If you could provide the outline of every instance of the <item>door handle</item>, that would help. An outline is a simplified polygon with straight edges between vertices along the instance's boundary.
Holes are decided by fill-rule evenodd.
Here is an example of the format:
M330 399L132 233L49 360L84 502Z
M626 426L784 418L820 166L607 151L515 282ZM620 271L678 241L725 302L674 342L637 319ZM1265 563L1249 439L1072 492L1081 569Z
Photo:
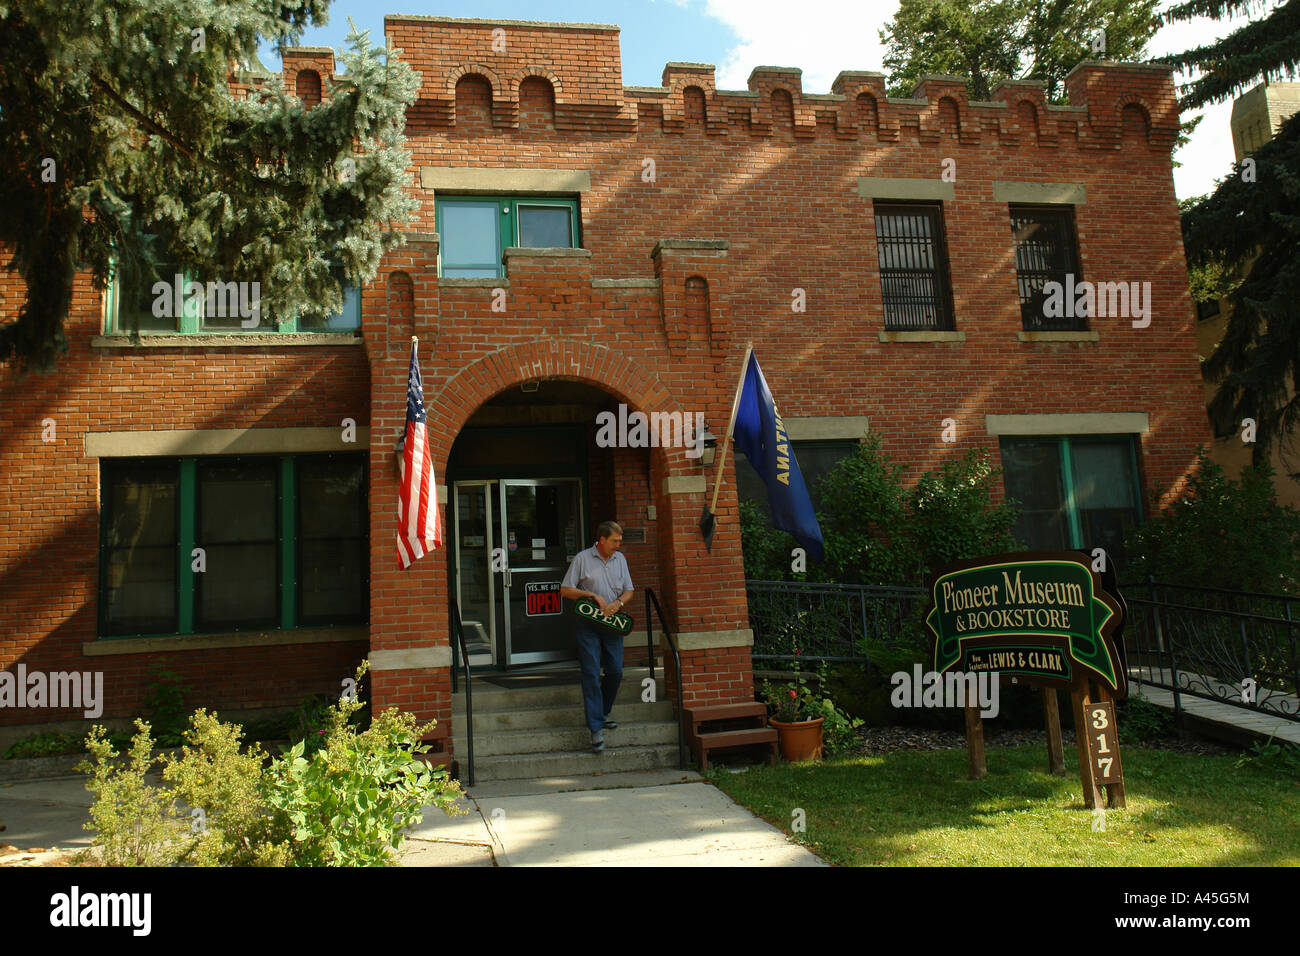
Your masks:
M510 568L503 569L504 581L504 587L509 589L512 585L512 578Z

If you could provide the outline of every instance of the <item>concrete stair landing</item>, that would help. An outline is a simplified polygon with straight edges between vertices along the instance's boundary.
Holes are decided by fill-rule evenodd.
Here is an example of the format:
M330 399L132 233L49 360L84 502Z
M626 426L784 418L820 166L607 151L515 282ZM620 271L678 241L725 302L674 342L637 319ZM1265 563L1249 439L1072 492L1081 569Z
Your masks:
M604 731L605 751L593 754L584 716L580 679L577 669L540 671L504 678L492 672L475 675L473 686L475 773L478 782L668 769L679 767L678 730L671 701L665 699L662 676L656 680L655 703L642 702L643 682L649 673L645 666L626 668L611 718L620 723L617 729ZM464 780L468 781L468 746L465 723L465 697L463 685L452 697L453 748Z

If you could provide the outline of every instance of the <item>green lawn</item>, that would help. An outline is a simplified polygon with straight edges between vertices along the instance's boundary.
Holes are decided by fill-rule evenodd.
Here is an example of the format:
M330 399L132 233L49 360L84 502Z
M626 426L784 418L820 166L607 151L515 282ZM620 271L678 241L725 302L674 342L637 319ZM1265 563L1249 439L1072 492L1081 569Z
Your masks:
M1207 756L1128 746L1122 752L1128 808L1105 811L1105 832L1093 832L1092 814L1083 805L1075 749L1066 747L1066 778L1048 775L1044 745L987 750L988 776L970 781L965 749L839 758L818 763L751 767L746 773L710 772L710 779L735 800L806 845L829 863L850 866L883 865L990 866L1008 865L1263 866L1300 865L1300 785L1293 779L1252 767L1234 768L1236 756ZM791 832L796 809L804 810L805 832Z

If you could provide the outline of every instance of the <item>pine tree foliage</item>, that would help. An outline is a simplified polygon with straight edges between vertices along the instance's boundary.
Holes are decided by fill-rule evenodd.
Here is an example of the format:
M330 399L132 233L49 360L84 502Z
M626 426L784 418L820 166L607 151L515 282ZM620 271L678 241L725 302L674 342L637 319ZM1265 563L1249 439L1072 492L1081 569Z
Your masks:
M1189 264L1194 268L1216 267L1227 270L1237 284L1228 297L1232 309L1221 340L1202 365L1205 377L1219 386L1208 408L1219 434L1239 429L1246 418L1258 423L1253 455L1256 462L1266 460L1269 449L1300 425L1300 401L1292 384L1300 379L1300 275L1300 113L1285 121L1275 137L1220 183L1214 193L1183 215L1183 233ZM1253 175L1244 175L1248 163L1253 164Z
M1263 18L1254 19L1218 41L1167 57L1163 60L1184 70L1195 69L1202 74L1190 84L1181 101L1183 108L1189 109L1219 102L1244 91L1256 82L1294 78L1300 70L1300 0L1284 0L1271 8L1260 0L1189 0L1166 11L1162 16L1165 23L1187 22L1203 16L1220 20L1268 12Z
M0 246L13 254L8 266L24 279L27 293L16 318L0 326L0 359L24 368L48 369L67 346L64 331L76 270L89 268L102 289L113 272L130 285L157 280L159 261L175 261L203 281L260 282L262 314L276 321L339 310L343 291L332 263L353 283L372 278L383 253L402 241L394 226L406 222L417 203L405 194L409 163L403 133L405 110L415 99L419 80L410 68L354 31L342 59L347 74L318 105L308 109L273 76L243 97L230 90L232 77L248 83L260 41L281 50L296 43L304 27L326 24L328 0L0 0L0 165Z
M1158 23L1155 13L1157 0L936 0L902 0L893 21L879 33L886 44L885 67L891 72L891 94L909 96L922 75L933 72L968 77L971 98L986 101L999 81L1016 78L1042 79L1049 102L1064 101L1064 79L1077 64L1087 59L1141 60Z
M1183 212L1182 223L1187 260L1192 270L1214 270L1229 278L1231 310L1222 339L1202 366L1205 377L1219 387L1208 408L1219 434L1240 429L1245 418L1255 420L1257 431L1252 453L1255 463L1265 462L1273 446L1288 450L1287 436L1300 427L1300 400L1294 393L1300 370L1300 305L1295 290L1300 287L1300 115L1293 115L1280 126L1273 139L1232 169L1211 194ZM1200 73L1188 86L1181 101L1185 109L1222 101L1259 81L1295 75L1300 56L1300 1L1284 0L1261 19L1252 20L1216 42L1168 58L1168 62ZM1165 13L1168 23L1204 16L1220 19L1263 12L1265 4L1240 0L1190 0Z

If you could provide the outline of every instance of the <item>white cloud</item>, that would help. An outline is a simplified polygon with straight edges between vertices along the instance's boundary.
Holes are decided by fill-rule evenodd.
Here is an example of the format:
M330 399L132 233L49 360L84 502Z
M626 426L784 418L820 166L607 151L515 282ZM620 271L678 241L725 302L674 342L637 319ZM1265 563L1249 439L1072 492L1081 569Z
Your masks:
M837 0L802 0L794 7L784 0L704 0L705 13L732 29L738 40L718 65L717 80L720 89L746 89L750 72L759 64L802 68L803 91L810 93L828 93L837 73L847 70L883 70L884 47L878 31L892 19L899 1L868 2ZM1202 109L1205 118L1187 146L1175 156L1184 166L1175 170L1175 188L1180 199L1212 191L1215 179L1227 175L1233 159L1229 122L1231 102ZM1225 23L1205 19L1161 27L1149 46L1151 57L1177 52L1214 41L1248 20L1244 16ZM1180 82L1187 80L1186 74L1175 77Z
M733 30L739 41L718 65L717 81L720 89L747 89L748 76L756 65L796 67L803 70L803 92L827 93L838 72L852 70L882 70L884 48L877 31L891 20L898 5L897 0L870 2L835 0L801 0L796 5L775 0L705 0L705 12Z

